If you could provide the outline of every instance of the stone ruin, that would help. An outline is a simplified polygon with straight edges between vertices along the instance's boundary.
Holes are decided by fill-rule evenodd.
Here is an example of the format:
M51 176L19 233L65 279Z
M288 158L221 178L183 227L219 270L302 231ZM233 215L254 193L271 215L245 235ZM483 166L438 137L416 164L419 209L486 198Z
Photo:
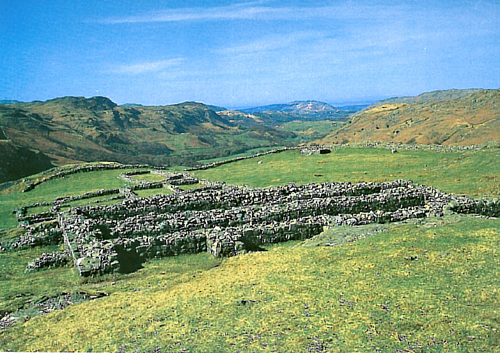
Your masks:
M81 276L92 276L115 272L128 273L139 269L147 259L207 251L217 257L232 256L261 249L263 245L292 240L304 240L320 233L327 227L342 225L360 225L401 221L417 218L441 216L448 212L473 213L488 216L500 216L500 201L472 200L465 196L444 193L434 188L415 184L410 181L397 180L392 182L355 184L346 182L298 185L294 184L268 188L253 188L246 186L231 186L224 183L204 181L204 187L187 191L178 190L173 194L140 198L129 189L130 195L119 190L110 191L109 195L122 195L123 199L119 204L104 206L98 204L71 208L67 210L59 209L60 203L54 202L54 208L41 216L19 216L26 228L26 234L13 242L0 245L5 250L59 243L64 243L66 250L61 253L45 254L28 265L27 271L73 263ZM186 173L166 175L170 183L193 183L196 179ZM134 185L138 188L163 187L165 182Z
M32 190L37 186L45 182L75 174L82 173L97 171L110 170L118 169L141 168L151 168L150 166L141 164L131 165L127 165L116 163L98 163L96 164L90 164L78 165L75 167L59 171L49 176L43 177L36 181L32 180L25 180L26 182L24 187L23 192L28 192Z
M300 148L301 155L302 154L308 155L323 154L327 154L331 153L331 147L325 146L314 146L310 145L312 146L304 146Z

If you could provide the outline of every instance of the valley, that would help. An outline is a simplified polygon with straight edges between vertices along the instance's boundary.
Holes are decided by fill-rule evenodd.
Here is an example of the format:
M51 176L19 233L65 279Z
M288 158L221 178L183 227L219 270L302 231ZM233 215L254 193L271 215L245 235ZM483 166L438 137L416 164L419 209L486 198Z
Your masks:
M381 101L359 111L341 110L316 101L295 102L238 111L191 102L159 107L117 105L105 97L84 98L70 97L31 103L9 102L0 106L0 146L4 146L0 199L0 348L7 351L207 352L212 351L493 351L500 347L496 310L500 307L498 294L500 217L500 152L496 90L452 90ZM15 159L31 168L20 174Z
M144 163L157 166L194 165L200 160L224 157L249 151L258 148L270 148L296 145L324 137L346 120L348 112L341 112L328 105L317 103L303 114L301 110L290 112L266 111L264 117L238 111L218 110L225 108L207 106L201 103L189 102L174 105L154 107L131 105L119 106L106 97L64 97L42 102L0 104L0 149L3 153L4 163L11 166L0 171L0 182L14 180L48 168L47 164L54 166L83 162L102 161L112 161L122 163ZM26 155L31 164L38 164L38 169L30 169L20 163L9 150L24 148L34 152ZM45 160L45 166L37 162L37 158ZM325 109L334 113L324 115Z

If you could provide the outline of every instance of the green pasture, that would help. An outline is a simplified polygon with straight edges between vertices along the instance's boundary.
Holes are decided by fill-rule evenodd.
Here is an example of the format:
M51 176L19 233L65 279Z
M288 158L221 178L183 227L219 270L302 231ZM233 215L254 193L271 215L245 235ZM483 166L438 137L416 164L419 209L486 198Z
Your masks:
M401 179L411 180L417 183L435 187L446 192L476 196L500 197L500 149L492 149L454 153L443 153L431 151L402 151L392 154L390 150L374 148L342 148L325 155L303 155L296 150L225 164L212 169L202 170L194 172L198 177L215 181L224 181L231 184L245 184L255 187L265 187L285 184L293 182L300 184L315 182L345 181L354 182L380 182Z
M119 188L130 183L117 177L122 173L133 170L122 169L124 170L112 170L91 172L74 174L42 183L29 192L21 192L23 184L21 184L0 192L0 229L7 229L17 227L17 218L11 213L14 209L34 203L44 202L53 202L57 197L70 196L75 196L94 191L105 189ZM94 199L85 199L77 202L81 204L87 204Z
M165 180L165 176L164 176L160 174L154 174L148 173L150 174L144 174L134 175L133 174L132 179L136 180L140 182L159 182Z
M269 151L271 149L268 147L259 147L261 148L256 148L248 150L242 153L232 155L229 157L223 157L208 159L198 161L202 164L209 164L211 163L234 158L250 156L259 153L261 153ZM282 148L285 146L276 146L276 149Z
M19 323L0 333L0 351L199 352L306 352L310 351L345 352L491 352L500 351L500 240L500 220L451 215L405 223L331 228L313 239L267 246L265 250L225 259L217 259L206 253L150 260L137 272L125 275L113 274L92 278L80 278L72 266L29 273L23 273L27 263L44 253L62 250L59 245L16 251L0 251L0 314L11 311ZM407 179L449 192L479 196L498 197L500 192L499 149L453 153L441 153L429 151L400 151L394 154L387 150L367 148L343 148L326 155L305 156L294 150L241 161L194 173L198 178L261 187L284 184L335 181L387 181ZM27 193L20 193L20 186L2 191L0 197L0 243L23 235L16 227L14 208L35 202L53 201L56 197L124 186L125 181L116 177L124 170L77 174L45 183ZM65 293L108 294L103 298L81 302L43 316L35 312L32 304L44 297L54 297ZM142 197L171 191L166 189L136 191Z

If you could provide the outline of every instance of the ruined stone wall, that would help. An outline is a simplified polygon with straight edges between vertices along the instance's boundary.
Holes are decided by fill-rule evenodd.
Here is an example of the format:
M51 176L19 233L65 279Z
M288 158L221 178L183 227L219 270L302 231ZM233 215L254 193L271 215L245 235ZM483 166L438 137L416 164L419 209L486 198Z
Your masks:
M379 148L398 151L398 150L405 151L413 151L417 150L426 151L431 151L443 153L454 153L466 151L471 150L480 150L484 145L457 146L448 146L436 144L432 144L426 145L422 144L416 145L412 145L400 143L385 142L367 141L366 142L351 144L343 144L333 145L333 147L354 147L375 148Z
M150 166L138 164L134 165L108 164L102 164L84 165L80 165L70 169L61 171L37 181L32 181L28 182L24 188L23 192L28 192L32 190L37 186L45 182L59 178L79 173L91 172L95 171L108 170L120 169L141 168L151 168Z
M119 194L120 190L118 189L110 189L104 190L97 190L99 191L85 193L81 195L60 197L56 199L51 203L43 202L45 203L36 203L25 206L15 211L17 214L18 222L24 222L28 224L32 224L44 222L56 219L61 205L71 202L80 200L89 199L97 197ZM40 213L32 215L26 215L27 209L42 206L48 206L51 205L54 207L49 211Z
M324 154L328 154L331 153L332 147L330 146L304 146L300 148L300 150L301 154L308 155Z
M262 189L213 183L203 188L169 195L158 195L148 198L127 198L120 204L109 206L93 206L75 207L66 212L57 212L57 221L47 225L27 226L28 234L9 247L30 246L64 240L66 251L82 276L96 275L117 271L125 272L137 270L146 259L207 251L216 256L230 256L259 249L262 245L290 240L306 239L318 234L326 227L341 225L359 225L400 221L408 219L442 215L446 212L475 213L491 216L500 216L500 201L471 200L467 197L443 193L437 189L416 184L403 180L383 183L329 183L300 185L292 184ZM54 266L58 264L57 255L45 255L33 267ZM163 183L145 183L150 187Z
M27 227L26 233L22 236L15 240L2 243L2 246L6 249L19 249L40 246L57 244L61 243L62 239L62 231L59 226L59 223L55 222L39 224L35 226Z

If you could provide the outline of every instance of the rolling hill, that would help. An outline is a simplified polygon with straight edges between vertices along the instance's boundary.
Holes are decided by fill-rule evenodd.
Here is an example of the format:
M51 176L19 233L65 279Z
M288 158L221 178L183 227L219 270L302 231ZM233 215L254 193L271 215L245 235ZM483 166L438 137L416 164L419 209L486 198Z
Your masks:
M319 141L323 144L372 141L417 144L470 145L500 140L500 90L451 90L431 92L416 97L396 98L379 102L354 115L346 125Z
M135 105L119 106L106 97L85 98L81 97L64 97L41 102L6 104L0 105L0 138L15 147L39 151L46 155L57 165L87 161L113 161L125 163L143 163L155 165L194 164L201 159L221 157L259 147L267 147L290 144L292 139L296 136L293 132L281 131L269 127L244 125L228 119L201 103L188 102L167 106L150 107ZM2 174L1 182L18 178L26 174L20 173L5 176ZM14 165L18 159L11 153L8 163Z

